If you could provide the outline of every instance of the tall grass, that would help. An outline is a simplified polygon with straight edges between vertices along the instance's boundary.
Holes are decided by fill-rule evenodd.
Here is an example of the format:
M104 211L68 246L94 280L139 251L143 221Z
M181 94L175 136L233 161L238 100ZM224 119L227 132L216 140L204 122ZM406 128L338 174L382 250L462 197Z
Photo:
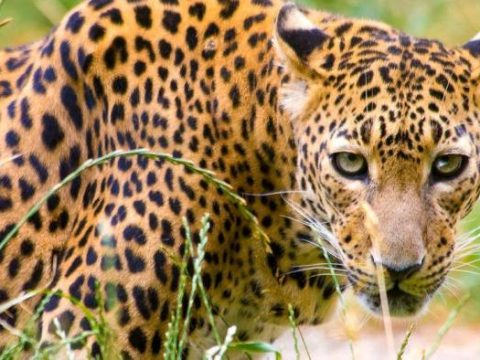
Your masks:
M96 284L97 304L97 314L84 306L80 300L62 292L43 289L20 294L14 299L4 304L0 304L0 314L36 296L45 296L32 319L24 329L14 329L5 322L0 323L5 329L18 338L17 342L11 345L0 354L0 360L20 359L24 350L34 348L33 359L47 359L55 357L62 350L70 360L76 357L70 345L84 341L94 336L104 358L109 359L119 358L111 344L116 336L110 330L103 311L104 300L100 288L100 284ZM187 220L183 218L183 225L186 231L186 245L183 257L179 262L181 271L176 308L172 311L165 342L164 355L167 360L181 359L184 350L188 342L187 331L189 326L194 298L198 291L205 307L217 346L208 350L205 356L210 359L220 359L229 351L252 353L274 353L276 359L281 359L280 353L270 344L258 341L242 342L235 340L236 327L229 328L223 343L217 329L209 297L202 282L201 271L208 239L207 234L210 226L208 213L201 219L200 242L196 250L193 246L191 235ZM18 232L21 228L48 200L52 196L87 170L121 157L143 156L153 160L163 160L188 169L191 173L200 175L219 190L233 203L240 214L253 224L256 230L254 235L265 242L268 247L268 238L259 226L256 217L249 211L243 198L236 194L228 184L217 178L213 172L198 167L191 162L168 154L155 152L145 149L126 151L118 150L96 159L89 159L73 172L45 193L17 223L13 229L0 241L0 252ZM92 329L73 337L67 337L58 320L54 321L58 342L42 347L31 329L40 318L46 303L53 296L59 296L67 299L84 314ZM190 287L190 295L188 299L185 319L181 314L186 287ZM194 273L190 280L187 270L187 262L193 257Z

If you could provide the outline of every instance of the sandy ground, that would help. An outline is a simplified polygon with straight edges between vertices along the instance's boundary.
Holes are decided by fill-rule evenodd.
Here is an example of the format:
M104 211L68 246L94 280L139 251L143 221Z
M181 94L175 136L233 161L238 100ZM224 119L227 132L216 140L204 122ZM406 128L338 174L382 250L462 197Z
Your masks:
M355 360L386 360L395 359L412 321L392 324L395 340L395 348L393 354L389 354L386 338L383 326L377 319L373 319L357 307L346 312L346 322L339 314L332 320L321 326L315 327L304 327L300 328L311 360L352 360L350 342L353 347ZM463 315L458 318L443 338L439 347L429 359L434 360L480 360L480 322L467 323L468 319L468 309L463 309ZM431 309L428 315L418 320L414 328L403 359L408 360L421 360L424 352L428 353L434 343L440 329L448 317L448 309ZM284 360L296 360L292 335L289 331L274 343L281 351ZM310 359L303 344L299 338L300 359Z
M348 341L344 336L340 335L336 329L329 325L325 325L317 328L303 328L302 332L312 360L343 360L352 359ZM480 360L480 327L456 326L449 331L438 349L430 359L435 360ZM365 329L366 332L352 343L356 360L383 360L396 359L396 356L389 356L384 333L379 329ZM428 325L417 329L412 336L403 359L421 360L423 351L430 348L438 330L437 326ZM291 334L286 334L275 343L280 350L285 360L296 359ZM404 337L405 332L396 331L395 339L397 351L399 349ZM300 342L300 359L308 359L308 356Z

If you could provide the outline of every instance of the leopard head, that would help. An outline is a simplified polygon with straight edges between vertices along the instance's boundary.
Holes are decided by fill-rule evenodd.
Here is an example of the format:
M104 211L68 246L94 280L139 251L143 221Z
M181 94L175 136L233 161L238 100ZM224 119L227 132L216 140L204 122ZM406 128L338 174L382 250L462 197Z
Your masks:
M278 15L275 38L279 56L289 75L284 82L281 94L281 107L292 123L298 154L297 179L302 195L301 207L315 225L324 222L335 239L330 241L336 260L343 266L352 289L373 313L381 313L379 274L383 277L391 315L408 316L418 313L441 285L455 260L457 222L470 211L479 194L480 179L479 174L480 114L478 109L480 40L472 40L464 46L450 49L437 41L413 38L378 22L347 19L324 13L302 10L291 4L285 4Z

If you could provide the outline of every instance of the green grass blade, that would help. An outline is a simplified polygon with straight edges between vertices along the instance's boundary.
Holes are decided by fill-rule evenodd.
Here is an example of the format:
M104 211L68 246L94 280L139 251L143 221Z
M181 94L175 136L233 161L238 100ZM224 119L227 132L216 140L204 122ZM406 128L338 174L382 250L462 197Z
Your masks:
M281 353L272 345L268 343L251 341L251 342L232 343L228 346L228 350L233 351L238 351L255 354L274 354L276 360L281 360L282 358Z
M11 18L7 18L3 20L0 20L0 28L9 24L13 19Z
M187 334L190 323L191 315L198 284L198 279L201 278L201 269L205 254L205 249L208 239L207 234L210 228L209 220L209 216L207 213L202 219L200 235L200 243L198 246L196 255L193 262L194 272L191 283L191 287L188 305L187 306L186 316L184 320L183 328L178 347L178 352L180 355L187 340ZM186 218L183 218L183 225L186 232L186 244L189 249L190 254L194 255L193 243L190 229Z
M463 297L454 309L450 313L446 321L438 331L435 339L433 343L429 349L425 352L424 359L427 360L431 358L438 349L443 339L452 326L459 313L471 298L471 294L469 293Z
M346 305L337 275L336 275L334 267L329 254L323 242L323 240L320 236L316 236L316 242L320 245L325 259L327 263L328 268L334 284L335 290L339 298L341 308L341 312L343 320L346 325L347 314L346 313ZM355 353L353 343L349 337L348 342L352 360L355 360ZM311 229L314 230L316 229Z
M204 355L204 359L209 360L222 360L228 350L229 346L233 343L235 334L236 334L237 328L236 326L230 326L227 330L224 342L217 345L207 350Z
M189 248L185 246L185 250L182 263L180 267L180 273L179 286L177 296L177 302L175 311L172 312L171 320L168 325L168 329L165 335L166 340L165 343L165 349L164 356L165 360L176 360L181 358L183 356L179 352L178 342L180 331L179 327L183 306L183 298L185 294L187 283L187 260L190 255Z
M412 334L415 327L415 324L411 324L411 325L407 331L407 332L402 343L399 351L397 355L397 360L403 360L403 357L405 353L407 347Z
M0 304L0 314L6 311L10 308L14 306L24 302L29 299L43 292L40 290L34 290L36 291L32 291L25 293L24 293L13 299L4 303Z
M32 206L26 215L22 217L0 242L0 251L6 246L10 239L14 237L22 226L34 215L49 198L74 180L88 169L104 164L113 159L121 157L143 156L157 160L162 159L173 164L182 165L191 171L204 177L206 181L220 189L238 208L241 214L253 224L259 237L263 240L266 248L269 249L269 242L268 237L264 231L258 226L258 221L255 216L247 208L245 204L245 200L234 193L229 185L222 181L215 178L211 171L205 170L195 165L190 161L174 157L170 154L155 152L145 149L137 149L133 150L118 150L98 158L85 161L82 165L73 172L67 176L59 183L54 186Z
M289 322L292 333L292 337L294 342L294 349L296 356L296 360L300 360L300 355L298 343L298 339L296 334L297 330L297 325L295 321L295 316L293 306L290 304L288 304Z

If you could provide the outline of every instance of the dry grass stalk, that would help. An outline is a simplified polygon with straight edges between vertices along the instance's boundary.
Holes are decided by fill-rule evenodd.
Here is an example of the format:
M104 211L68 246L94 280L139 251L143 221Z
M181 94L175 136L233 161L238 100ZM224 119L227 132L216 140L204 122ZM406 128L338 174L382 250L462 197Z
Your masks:
M378 219L375 213L368 203L364 202L361 204L365 214L365 224L371 239L375 263L375 268L382 310L382 317L385 333L389 358L394 358L395 351L395 347L392 323L389 308L383 268L381 262L381 255L379 249L379 245L382 240L382 237L379 230L379 224Z

